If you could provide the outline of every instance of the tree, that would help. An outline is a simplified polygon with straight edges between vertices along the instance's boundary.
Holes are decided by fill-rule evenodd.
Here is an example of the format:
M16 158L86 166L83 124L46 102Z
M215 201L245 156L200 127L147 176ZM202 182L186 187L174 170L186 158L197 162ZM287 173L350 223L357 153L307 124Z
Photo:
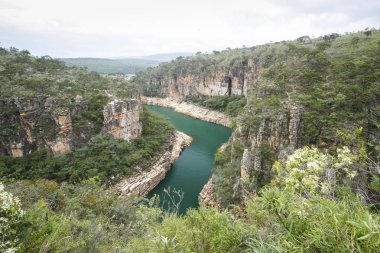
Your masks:
M298 38L297 39L298 42L304 43L308 41L311 41L310 37L307 35L303 36L302 36Z
M368 29L370 28L366 28L364 32L364 35L365 33L367 40L368 38L368 37L372 35L372 31L370 30Z
M360 40L360 38L356 36L354 36L353 38L352 36L351 43L354 47L358 47L357 46Z
M337 33L333 33L331 34L325 35L323 36L323 40L330 42L334 40L339 37L341 36Z

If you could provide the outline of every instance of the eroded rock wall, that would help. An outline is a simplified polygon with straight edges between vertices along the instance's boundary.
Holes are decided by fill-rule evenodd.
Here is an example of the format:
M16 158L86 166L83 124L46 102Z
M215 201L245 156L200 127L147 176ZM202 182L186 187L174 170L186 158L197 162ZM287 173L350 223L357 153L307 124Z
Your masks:
M165 73L167 74L156 76L151 76L145 81L145 85L159 91L162 96L167 97L176 101L180 101L187 96L213 96L236 95L247 95L248 90L248 86L253 84L262 71L260 65L256 63L255 59L250 59L245 67L226 67L218 68L214 66L209 66L210 70L206 73L199 72L187 74L178 73L172 74Z
M233 134L232 143L238 143L243 145L244 149L240 163L240 180L255 187L250 190L258 190L270 180L271 176L271 168L274 161L283 158L291 153L297 148L299 131L301 126L301 114L302 106L295 104L289 104L280 111L270 116L262 117L256 127L248 126L247 120L238 120L238 126Z
M201 191L198 197L199 204L202 206L207 207L219 207L219 206L215 192L215 176L213 175L204 186Z
M87 111L87 103L81 96L77 95L70 100L65 107L60 106L59 103L49 96L22 97L16 98L4 98L0 99L0 149L1 155L8 155L14 157L22 157L42 148L46 148L54 154L59 155L69 153L73 148L85 146L93 135L100 133L94 130L94 126L87 118L85 124L81 123L81 118ZM137 138L142 134L142 124L140 120L140 114L142 109L140 100L136 99L130 99L121 101L115 100L106 105L103 110L104 120L103 133L111 136L117 139L130 140Z
M74 110L79 110L80 104L73 105L72 109L59 107L54 99L48 96L38 96L34 97L6 98L0 100L1 114L0 124L1 126L1 154L16 157L21 157L31 153L40 148L45 147L55 154L64 154L70 152L72 147L72 121L71 117Z
M140 120L140 115L142 108L139 100L133 99L129 100L115 100L109 103L105 106L103 111L104 121L103 125L102 134L109 135L116 139L120 139L129 141L137 138L141 136L142 132L142 124Z

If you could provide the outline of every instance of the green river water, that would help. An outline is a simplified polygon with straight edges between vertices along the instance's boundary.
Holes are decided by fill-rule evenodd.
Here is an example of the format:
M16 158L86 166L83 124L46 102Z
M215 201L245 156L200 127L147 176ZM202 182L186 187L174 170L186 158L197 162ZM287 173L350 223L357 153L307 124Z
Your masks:
M179 214L184 214L187 208L198 208L198 196L203 187L207 182L211 175L214 161L214 155L218 147L227 141L231 134L231 129L218 125L199 120L176 112L172 109L154 106L146 106L146 108L163 116L169 119L171 123L177 130L185 133L193 138L191 145L184 150L176 161L172 166L171 170L167 174L165 179L153 190L148 195L149 198L156 194L160 196L161 204L166 209L168 208L167 204L169 199L163 192L165 188L180 190L185 194L179 208Z

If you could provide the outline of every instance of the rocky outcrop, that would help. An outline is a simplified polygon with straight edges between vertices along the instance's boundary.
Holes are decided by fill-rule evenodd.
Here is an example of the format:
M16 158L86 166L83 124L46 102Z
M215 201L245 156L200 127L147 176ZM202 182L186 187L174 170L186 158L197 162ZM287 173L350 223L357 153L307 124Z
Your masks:
M200 206L209 207L219 207L218 204L215 192L215 178L213 175L204 186L201 191L198 197L199 202Z
M42 148L46 148L54 154L59 155L69 153L73 148L85 146L94 134L99 134L101 126L96 127L93 119L88 118L88 103L79 95L72 97L69 101L65 101L65 108L52 97L43 95L27 97L5 98L0 99L0 154L15 157L22 157L35 151ZM121 101L115 100L108 104L104 108L104 120L103 133L111 136L117 139L130 140L137 138L142 134L142 125L140 121L140 114L142 109L140 100L135 99Z
M129 141L137 138L141 136L142 132L142 124L140 120L140 115L142 108L139 100L134 99L119 101L121 100L115 100L107 104L104 108L103 113L104 119L102 133L106 135L109 135L116 139L120 139Z
M249 130L243 128L251 123L244 120L238 120L236 130L233 134L233 141L243 144L245 148L240 163L240 179L246 183L252 183L257 191L261 186L269 182L270 178L271 169L274 160L280 159L290 154L297 148L298 142L298 135L301 123L301 106L296 104L289 104L284 106L282 110L275 112L271 112L272 114L262 118L257 124L256 128L250 126Z
M72 122L71 118L70 113L67 109L62 111L56 112L53 117L55 123L57 127L58 125L58 131L57 136L53 142L47 142L47 144L52 152L54 153L52 154L65 154L71 151L71 144L72 126Z
M116 192L122 196L143 196L155 188L165 177L166 173L170 170L171 166L174 162L179 156L182 150L186 147L190 145L192 138L184 133L176 131L171 138L170 142L171 144L169 148L161 155L147 168L135 168L136 173L122 180L110 189L115 192Z
M227 115L223 113L205 108L194 104L183 102L180 103L168 98L144 97L142 97L142 102L149 105L153 105L171 108L180 113L182 113L201 120L229 127L232 125L232 119Z
M21 157L31 153L39 148L46 147L54 154L64 154L71 151L72 145L72 111L76 110L79 111L79 105L74 103L71 109L59 107L54 99L48 96L36 96L34 97L4 98L0 100L0 123L1 127L0 134L0 146L2 155L9 155L15 157Z
M247 95L248 86L253 83L262 70L261 66L257 64L255 59L250 59L240 67L226 67L228 66L219 67L215 65L203 66L209 70L205 71L197 71L195 72L188 69L179 70L173 73L161 73L165 71L164 67L159 74L142 78L143 85L147 86L147 90L158 90L160 95L171 98L176 101L180 101L186 96L213 96L236 95Z
M248 149L244 149L243 155L241 161L240 173L240 177L243 179L246 179L250 177L252 168L253 168L252 161L252 155Z

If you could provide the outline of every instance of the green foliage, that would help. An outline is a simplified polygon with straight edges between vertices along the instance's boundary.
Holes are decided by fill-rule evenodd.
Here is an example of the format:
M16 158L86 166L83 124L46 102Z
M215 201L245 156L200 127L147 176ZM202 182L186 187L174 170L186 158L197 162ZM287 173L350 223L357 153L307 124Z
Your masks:
M246 103L246 98L243 96L217 96L213 97L191 96L186 96L184 100L184 101L193 103L215 110L219 111L224 112L231 116L237 116L243 109Z
M86 100L97 94L101 91L106 91L111 94L115 94L119 91L127 88L127 82L120 79L112 79L103 77L95 72L89 72L83 69L72 67L66 67L64 62L54 59L48 56L38 57L33 57L23 51L14 48L8 49L1 48L0 53L0 86L2 90L2 97L15 97L43 95L51 96L57 100L62 105L68 106L71 98L80 95Z
M53 181L42 180L34 181L19 181L12 183L7 186L15 195L20 196L22 204L27 210L23 218L26 227L19 232L22 252L115 252L119 252L126 246L130 236L136 228L137 212L132 200L127 201L119 198L115 195L105 191L97 182L96 177L77 185L64 184L60 185Z
M337 184L344 182L347 186L349 181L355 178L359 174L353 165L358 160L358 156L354 155L347 147L338 148L336 156L325 154L316 148L304 147L304 148L296 150L293 154L287 157L286 161L282 162L276 162L273 169L276 174L273 180L274 184L282 186L284 189L294 191L309 197L319 195L334 198L336 190Z
M368 207L362 205L357 197L341 188L342 195L339 199L331 200L318 195L308 198L290 188L264 187L257 196L245 201L245 208L237 206L231 207L229 212L208 208L201 208L197 210L190 210L182 216L162 212L156 205L155 198L149 201L143 200L121 199L99 186L97 178L93 178L76 185L64 184L60 185L53 181L42 180L34 181L19 181L8 184L7 189L19 197L26 211L23 220L25 227L19 234L21 239L21 250L28 252L103 252L107 251L118 252L324 252L376 252L380 244L380 215L371 213Z
M263 208L271 221L271 234L261 238L256 238L252 247L255 248L259 245L271 246L278 244L281 250L275 250L281 252L351 252L355 251L360 252L376 252L380 244L380 233L379 235L380 217L376 214L371 214L368 209L362 205L358 199L350 195L346 195L344 199L335 201L317 197L310 199L305 198L293 192L276 188L267 188L261 192L261 197L256 200L260 203L253 206ZM259 210L250 209L249 213L260 212ZM274 241L269 240L274 237ZM272 247L270 247L263 247L268 249Z
M220 213L214 209L206 209L202 208L199 210L190 210L184 217L180 217L172 215L165 216L161 224L155 225L154 228L149 229L149 233L153 232L149 240L143 237L135 238L129 245L128 252L205 252L240 252L240 242L242 241L243 233L240 228L238 223L231 222L226 212Z
M18 197L14 197L13 194L8 192L4 190L4 186L2 182L0 182L0 251L5 252L15 252L18 250L19 246L20 233L23 229L22 218L25 212L21 209L21 205Z
M132 169L137 166L144 168L148 165L152 159L166 148L168 144L169 137L172 133L173 129L166 120L154 115L145 109L142 119L144 128L142 137L131 142L116 140L110 137L102 136L97 136L93 137L87 146L76 150L66 155L58 156L54 156L50 154L45 150L41 149L25 157L15 158L0 156L0 178L17 179L37 179L41 178L54 179L60 181L78 182L82 180L97 176L104 182L109 183L133 172Z
M87 109L82 111L78 114L74 116L72 120L73 122L73 131L78 134L89 131L88 126L89 122L92 126L92 133L100 133L101 129L103 125L103 112L101 109L106 105L109 100L108 96L102 93L98 93L90 98L88 102Z
M239 172L240 162L243 152L242 146L237 143L232 143L234 144L228 146L223 152L218 151L215 156L215 165L213 169L213 173L215 177L215 192L218 202L222 207L226 207L231 204L239 201L238 196L235 196L233 189L237 179L239 178L240 174Z
M145 165L164 147L172 129L150 114L144 114L144 138L129 143L98 136L92 139L89 146L66 156L51 157L46 151L40 150L27 157L14 159L1 157L0 174L8 180L7 190L20 198L26 213L22 218L25 225L19 234L22 250L26 252L282 252L377 252L380 246L380 216L359 200L350 187L361 180L362 173L370 178L366 182L371 190L378 191L379 176L371 173L370 167L377 169L379 113L379 32L373 31L367 39L363 33L339 37L334 34L307 43L287 42L256 47L221 51L206 55L199 54L194 57L185 57L138 75L136 80L146 83L153 76L158 83L143 87L149 94L164 95L165 91L160 80L166 74L175 78L193 73L201 78L223 68L247 70L249 60L253 59L265 70L250 91L247 104L239 116L240 135L224 151L217 153L214 172L216 179L215 191L222 208L228 207L228 211L203 208L191 210L182 217L166 213L155 207L155 200L121 200L97 184L130 173L134 165ZM105 97L93 97L100 90L120 90L124 83L116 81L116 89L95 73L90 74L77 69L67 69L59 62L45 57L32 59L27 52L0 49L3 59L0 63L2 88L10 95L37 93L45 89L48 94L58 94L57 87L71 95L81 94L88 102L92 96L93 109L105 102ZM238 179L242 151L254 139L261 123L264 131L262 144L255 151L260 153L265 170L261 176L272 174L268 168L278 153L268 142L279 116L289 123L291 111L295 104L301 109L301 125L298 141L299 146L314 144L318 148L303 148L274 166L275 177L272 183L243 200L236 198L233 188ZM231 101L223 97L206 102L210 106L227 112L230 103L232 115L236 115L242 106L241 100ZM10 178L43 178L82 183L74 185L49 181L11 181ZM78 120L92 120L93 114L82 114ZM50 77L50 73L61 73L62 82ZM7 125L2 136L12 135L12 128ZM283 139L288 140L288 127L278 135L286 135ZM262 187L270 178L261 178ZM353 46L352 40L356 35L359 39ZM74 73L75 78L71 79L69 73ZM343 145L349 146L353 153Z

